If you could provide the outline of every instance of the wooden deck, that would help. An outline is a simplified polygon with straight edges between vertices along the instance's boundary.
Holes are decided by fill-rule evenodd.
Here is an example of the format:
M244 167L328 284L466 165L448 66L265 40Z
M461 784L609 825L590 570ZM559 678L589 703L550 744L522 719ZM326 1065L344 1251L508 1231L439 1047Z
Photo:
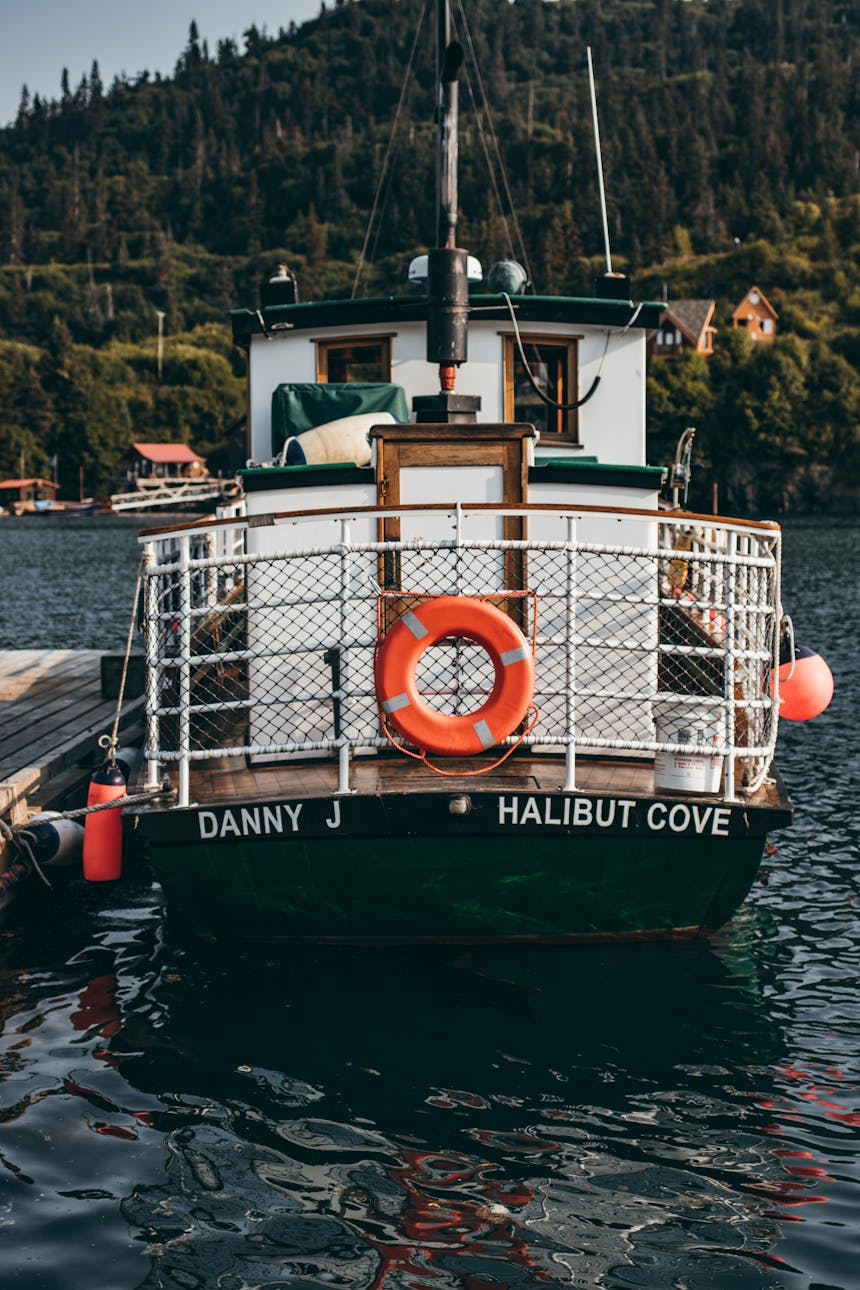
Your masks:
M100 736L111 731L117 700L102 698L100 668L101 650L17 650L0 652L0 816L15 821L26 817L30 807L46 807L76 780L83 780L93 766ZM126 730L136 721L144 700L137 698L124 703L120 727Z
M447 774L436 773L417 760L394 754L353 758L350 770L350 786L357 794L506 792L558 793L564 786L564 760L516 753L500 766L483 774L474 774L482 762L490 765L495 758L438 759ZM191 800L202 805L223 805L235 801L261 801L334 796L338 785L338 768L336 762L319 760L269 765L247 766L243 760L224 758L192 765ZM583 757L577 759L576 774L577 791L587 794L627 795L641 799L655 796L653 763L645 760ZM785 808L785 797L778 782L767 782L753 797L744 800L751 806ZM713 797L701 799L713 803Z

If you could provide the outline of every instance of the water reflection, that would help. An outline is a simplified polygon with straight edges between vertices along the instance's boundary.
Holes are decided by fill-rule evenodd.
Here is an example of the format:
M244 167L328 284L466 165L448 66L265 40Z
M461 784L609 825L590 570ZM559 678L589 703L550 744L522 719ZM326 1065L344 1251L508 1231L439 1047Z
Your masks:
M55 1100L52 1116L72 1132L79 1186L61 1189L84 1233L107 1222L129 1269L143 1257L149 1270L129 1272L116 1284L218 1286L322 1284L373 1287L539 1283L584 1286L670 1285L681 1275L705 1278L693 1284L778 1285L770 1266L785 1206L818 1181L773 1138L780 1088L774 1072L789 1069L785 1043L766 1006L751 943L760 932L749 914L715 952L703 946L647 946L430 952L203 950L163 937L163 926L142 885L139 907L112 946L101 934L121 913L91 910L92 925L75 953L46 973L22 967L8 981L6 1073L38 1084L3 1111L14 1124L35 1115L35 1094ZM43 1035L36 1074L12 1037L43 1032L55 1015L56 1047ZM18 1136L14 1167L44 1173L42 1154ZM48 1282L43 1268L34 1286L71 1285L64 1267ZM18 1198L10 1212L26 1221L28 1198Z

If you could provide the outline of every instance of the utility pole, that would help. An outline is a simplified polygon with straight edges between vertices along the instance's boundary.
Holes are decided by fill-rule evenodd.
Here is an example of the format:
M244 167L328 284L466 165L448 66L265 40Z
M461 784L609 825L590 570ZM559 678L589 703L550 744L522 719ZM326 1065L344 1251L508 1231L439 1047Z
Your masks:
M156 310L157 324L157 379L160 384L162 379L163 359L163 327L165 316L165 312L160 310Z

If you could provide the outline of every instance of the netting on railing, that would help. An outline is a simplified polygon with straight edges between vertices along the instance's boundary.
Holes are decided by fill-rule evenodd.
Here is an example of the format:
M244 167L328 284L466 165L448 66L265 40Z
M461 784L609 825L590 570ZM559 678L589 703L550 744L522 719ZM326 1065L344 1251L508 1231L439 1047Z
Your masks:
M333 543L329 548L248 555L241 549L241 525L160 544L146 574L149 757L159 763L244 752L254 762L387 746L379 721L373 669L378 636L421 597L443 595L486 597L510 615L535 647L537 724L528 739L531 749L561 752L571 746L644 755L661 749L737 756L744 783L753 784L764 776L772 753L776 724L769 683L777 618L778 566L775 531L708 528L654 516L648 546L632 547L574 540L530 541L443 539L423 542ZM488 698L494 682L493 664L483 648L466 638L441 642L424 652L417 671L418 688L432 707L451 714L474 711Z

